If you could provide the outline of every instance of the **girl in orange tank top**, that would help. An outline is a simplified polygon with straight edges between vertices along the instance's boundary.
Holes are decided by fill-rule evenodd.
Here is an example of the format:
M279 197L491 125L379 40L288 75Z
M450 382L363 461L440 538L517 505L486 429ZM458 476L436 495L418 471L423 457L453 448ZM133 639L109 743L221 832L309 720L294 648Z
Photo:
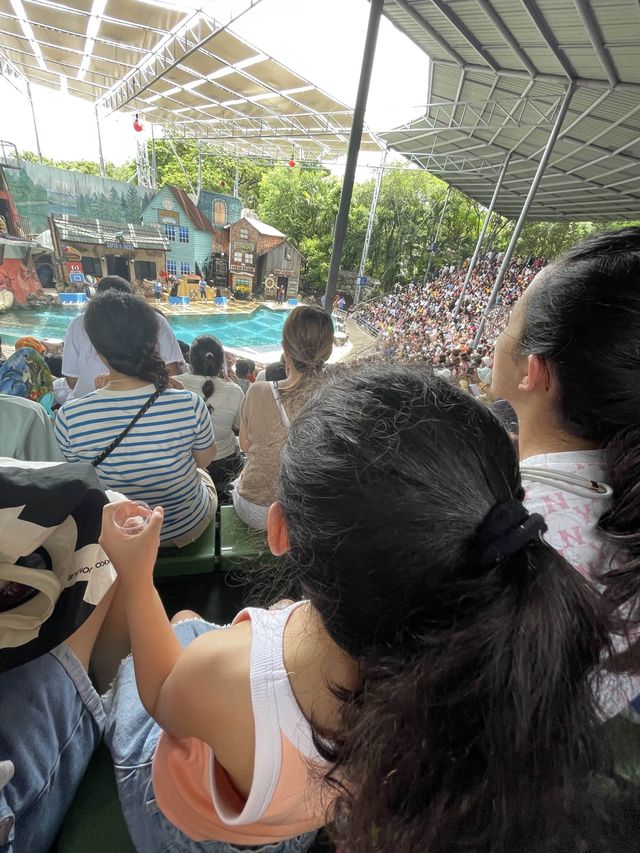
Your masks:
M515 451L509 437L485 407L420 366L374 364L337 372L292 422L283 453L276 501L269 510L268 535L272 552L282 557L282 574L301 599L271 610L248 609L226 629L207 624L190 612L172 627L152 584L162 509L155 509L148 527L136 537L126 537L112 524L113 507L106 507L102 541L121 578L134 658L123 663L107 703L107 741L112 751L123 808L136 850L223 853L242 847L279 853L309 850L316 829L328 822L348 853L492 853L584 849L581 834L601 832L596 815L616 812L588 808L589 777L605 771L592 680L608 644L609 628L598 594L544 539L544 519L526 512Z

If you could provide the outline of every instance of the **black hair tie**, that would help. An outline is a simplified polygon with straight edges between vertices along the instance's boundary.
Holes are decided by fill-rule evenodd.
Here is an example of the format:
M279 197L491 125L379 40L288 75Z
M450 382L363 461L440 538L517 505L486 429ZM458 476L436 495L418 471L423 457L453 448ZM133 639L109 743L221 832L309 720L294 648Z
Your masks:
M520 500L509 500L495 505L488 513L477 529L473 542L474 559L483 567L488 567L503 561L518 552L526 545L536 540L548 529L544 518L538 513L530 514Z

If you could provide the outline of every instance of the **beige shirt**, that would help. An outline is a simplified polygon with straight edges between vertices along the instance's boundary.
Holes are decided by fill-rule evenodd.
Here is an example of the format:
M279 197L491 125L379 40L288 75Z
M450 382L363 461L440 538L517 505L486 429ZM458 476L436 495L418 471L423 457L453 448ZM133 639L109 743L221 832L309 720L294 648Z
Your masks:
M262 506L269 506L275 499L275 489L280 467L282 449L286 439L288 431L276 402L270 382L256 382L251 385L245 396L241 411L241 418L250 446L237 489L240 495L247 501Z

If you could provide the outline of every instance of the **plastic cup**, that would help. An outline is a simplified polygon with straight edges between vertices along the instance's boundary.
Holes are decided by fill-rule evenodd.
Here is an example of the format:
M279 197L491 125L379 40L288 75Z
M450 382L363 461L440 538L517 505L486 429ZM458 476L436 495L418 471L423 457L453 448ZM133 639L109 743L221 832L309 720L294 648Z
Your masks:
M113 515L113 520L116 527L125 535L134 536L142 532L149 522L152 511L149 505L143 501L130 501L120 505Z

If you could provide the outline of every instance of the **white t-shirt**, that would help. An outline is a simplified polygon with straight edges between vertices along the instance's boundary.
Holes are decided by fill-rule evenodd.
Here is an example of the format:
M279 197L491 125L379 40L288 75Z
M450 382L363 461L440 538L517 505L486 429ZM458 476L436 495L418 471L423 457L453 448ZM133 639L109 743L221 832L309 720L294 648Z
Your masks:
M95 378L109 372L91 343L84 326L84 316L80 315L72 320L65 334L62 367L62 375L77 378L77 382L68 399L76 399L95 391ZM162 315L158 314L158 353L166 364L182 362L182 353L172 330L167 321Z
M521 461L522 480L526 495L524 503L529 511L541 514L549 527L544 538L586 578L602 589L598 579L604 573L615 566L613 548L597 531L598 520L609 507L611 499L592 486L592 483L607 484L607 469L603 450L589 450L535 455ZM608 718L618 713L640 694L640 676L604 674L599 691L599 703L602 716ZM628 645L622 639L614 638L615 647L621 652Z
M233 430L240 430L240 411L244 396L243 391L236 383L225 381L220 378L211 378L214 385L214 394L206 402L214 408L211 415L216 447L216 460L225 458L233 454L239 449L238 440ZM202 388L208 377L189 374L181 374L176 377L186 388L199 396L203 397Z

